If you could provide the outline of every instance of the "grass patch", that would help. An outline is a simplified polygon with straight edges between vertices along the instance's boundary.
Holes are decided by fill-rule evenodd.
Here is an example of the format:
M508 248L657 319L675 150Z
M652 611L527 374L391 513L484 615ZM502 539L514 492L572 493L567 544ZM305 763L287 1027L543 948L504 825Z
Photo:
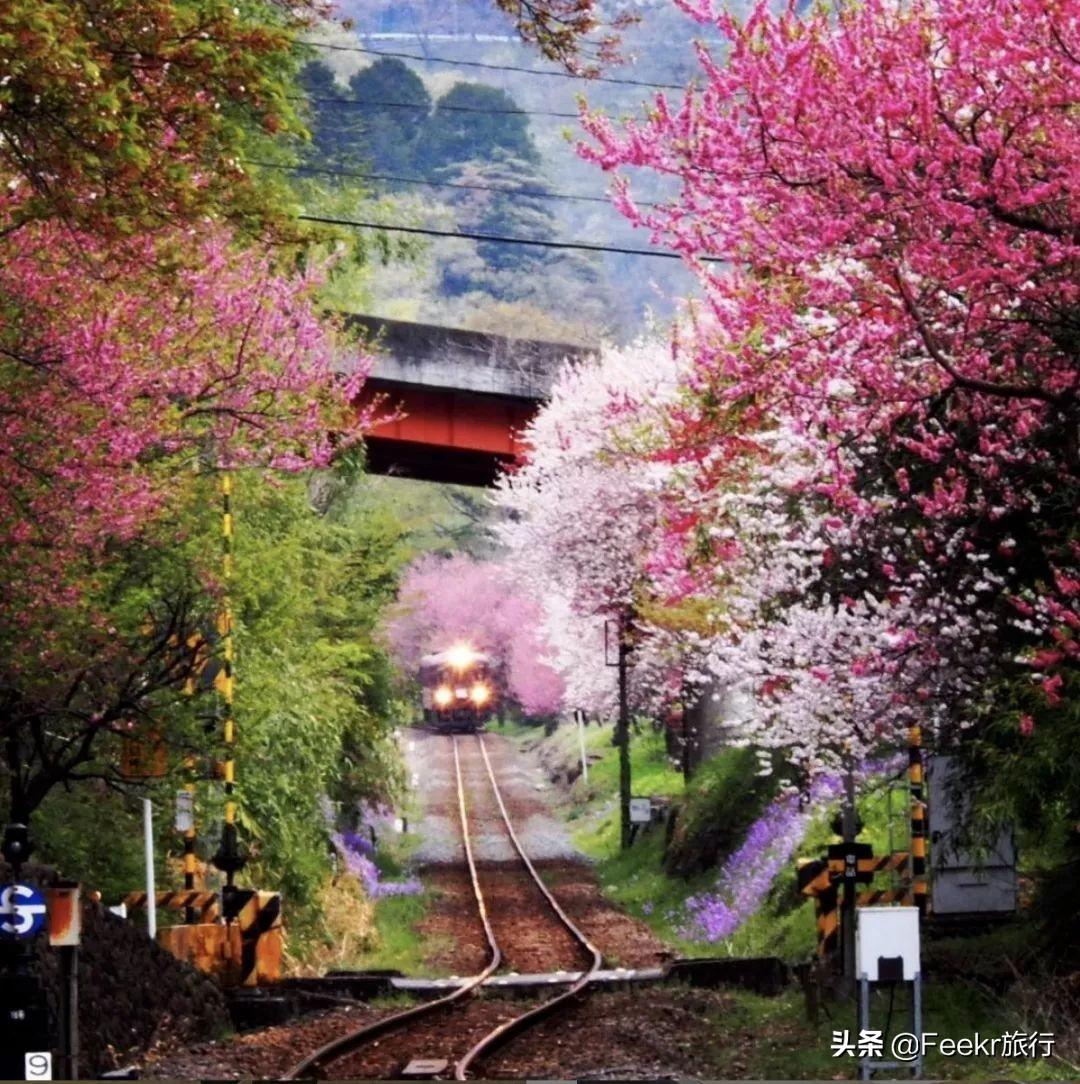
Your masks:
M631 731L630 752L633 794L637 796L660 796L672 798L682 794L684 785L681 773L674 768L667 754L664 735L649 726L642 726L638 732ZM613 727L587 726L585 730L586 749L589 760L589 779L587 785L582 781L575 785L587 794L617 796L619 774L618 749L612 745ZM580 747L576 728L567 727L564 732L572 751L572 755L576 760Z
M395 969L407 974L415 974L424 972L425 943L416 930L426 915L429 904L429 893L413 896L391 896L377 900L374 905L374 934L371 947L355 956L348 966L362 970Z
M618 750L612 743L612 726L589 726L585 728L586 751L589 761L589 779L576 778L563 809L575 846L595 862L599 882L606 897L649 926L659 938L682 955L717 954L717 946L704 946L685 937L683 931L685 898L710 886L715 875L711 870L687 879L668 876L664 870L665 828L659 824L639 833L631 849L620 850L620 819L618 803ZM678 799L684 792L684 779L668 757L663 734L644 725L630 735L632 793ZM580 738L575 726L563 726L543 742L542 757L551 769L574 766L580 756ZM537 739L535 730L527 737Z
M514 740L523 741L530 739L538 739L544 737L544 730L543 725L527 724L518 719L507 717L501 726L496 719L492 719L487 725L485 729L489 732Z
M425 958L428 945L419 930L434 897L432 892L426 890L416 895L391 895L379 897L368 903L370 918L370 934L361 944L357 945L340 966L362 970L397 970L407 974L417 974L426 972ZM386 831L377 840L374 858L381 882L394 882L406 880L412 876L411 859L420 842L417 834ZM413 818L415 811L411 804L404 812Z
M562 810L576 846L594 861L603 895L649 926L658 937L683 956L742 956L777 955L790 961L811 958L816 942L813 907L796 892L794 862L782 870L762 907L727 940L711 944L685 935L685 901L716 884L717 866L682 877L665 872L665 832L661 826L641 834L629 851L619 850L617 750L610 745L611 727L586 729L591 765L588 785L579 779L566 790ZM816 1026L807 1021L802 991L795 986L774 999L732 990L728 1008L707 1013L699 1050L700 1075L734 1079L852 1079L858 1076L856 1058L832 1057L832 1032L846 1029L857 1036L854 1001L827 1002ZM993 994L1005 957L1019 958L1031 935L1021 922L976 938L924 942L924 960L934 971L924 987L924 1031L955 1039L998 1036L1014 1030L1029 1032L1017 1003ZM925 1061L924 1076L948 1079L1052 1080L1061 1078L1065 1063L1043 1059L1007 1062L994 1057L944 1057L932 1050ZM662 794L676 798L685 794L682 780L667 758L662 735L643 730L631 743L635 794ZM881 784L859 796L863 835L880 855L905 843L904 804L889 803L886 786ZM562 778L579 753L576 727L565 726L547 739L532 729L518 739L536 750L552 775ZM814 818L797 854L820 856L835 838L830 825L835 804ZM891 1021L893 1032L909 1030L909 1001L898 991ZM716 765L701 768L691 787L722 786L725 767ZM872 1026L884 1028L888 1007L888 992L877 993ZM760 813L763 800L758 795L751 810L729 807L747 823ZM733 843L738 846L746 831L742 827Z
M789 990L777 998L768 998L741 991L731 992L731 1004L721 1012L710 1013L710 1028L704 1043L706 1056L718 1071L721 1067L729 1077L768 1079L851 1079L857 1077L857 1059L846 1055L833 1057L832 1032L847 1030L854 1039L858 1033L854 1002L831 1003L815 1027L806 1017L801 991ZM954 1039L969 1038L976 1034L992 1038L1021 1027L1005 1005L964 983L927 983L924 989L923 1031ZM943 1079L982 1080L1061 1080L1061 1072L1050 1059L1010 1060L988 1056L949 1058L930 1050L924 1064L924 1077ZM898 993L890 1026L893 1033L910 1030L909 1002ZM888 994L880 990L872 1007L874 1027L883 1028L888 1012Z

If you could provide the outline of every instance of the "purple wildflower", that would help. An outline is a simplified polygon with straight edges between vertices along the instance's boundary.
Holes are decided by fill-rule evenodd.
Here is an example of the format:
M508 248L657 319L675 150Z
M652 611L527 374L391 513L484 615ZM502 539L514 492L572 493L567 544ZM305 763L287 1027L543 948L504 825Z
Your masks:
M744 841L727 859L718 877L714 890L691 897L686 902L687 922L682 931L687 938L716 942L729 937L759 909L780 870L789 863L820 806L837 798L843 790L843 778L837 775L822 775L814 781L806 795L786 795L773 802L750 828ZM861 779L883 774L893 769L899 761L894 758L884 761L867 761L860 765L857 774Z
M375 899L393 896L416 895L423 891L422 886L416 877L398 882L381 882L379 871L371 857L373 850L369 838L353 833L345 833L335 832L331 837L336 849L344 861L346 870L360 880L370 898Z
M375 847L369 836L355 832L344 832L340 834L342 843L348 851L373 859L375 854Z

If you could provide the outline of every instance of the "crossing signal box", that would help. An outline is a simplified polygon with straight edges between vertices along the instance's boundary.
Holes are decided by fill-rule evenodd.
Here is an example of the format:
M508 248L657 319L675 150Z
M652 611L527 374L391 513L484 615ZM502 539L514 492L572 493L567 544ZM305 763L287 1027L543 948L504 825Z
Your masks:
M167 772L167 753L165 744L160 734L155 731L149 731L144 734L125 735L122 740L120 771L125 780L138 780L164 777Z

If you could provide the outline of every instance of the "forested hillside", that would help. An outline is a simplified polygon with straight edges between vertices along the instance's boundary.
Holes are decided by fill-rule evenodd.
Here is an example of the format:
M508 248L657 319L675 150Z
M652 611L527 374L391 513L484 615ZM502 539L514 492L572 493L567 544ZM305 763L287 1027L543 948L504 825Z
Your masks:
M518 238L581 242L592 247L647 248L647 236L628 227L611 206L603 176L579 158L573 141L581 102L615 116L633 112L659 85L686 82L693 72L693 53L685 18L664 2L633 6L643 20L622 32L623 63L609 70L604 81L574 79L514 36L511 22L482 2L438 6L425 4L343 5L352 27L324 26L302 78L311 99L312 142L303 155L305 167L326 183L361 185L388 201L377 221ZM601 334L623 340L640 329L649 310L663 317L695 289L678 261L626 253L544 249L464 239L442 238L425 241L411 264L382 275L366 302L380 313L500 332L594 341ZM663 195L663 181L642 176L638 198L655 199Z

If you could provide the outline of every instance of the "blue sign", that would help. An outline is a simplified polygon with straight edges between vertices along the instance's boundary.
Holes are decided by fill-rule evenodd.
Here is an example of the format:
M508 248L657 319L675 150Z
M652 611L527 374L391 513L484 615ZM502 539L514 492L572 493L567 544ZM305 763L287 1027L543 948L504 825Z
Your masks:
M37 889L25 884L11 884L0 887L0 938L28 938L38 933L45 924L47 910L44 896Z

